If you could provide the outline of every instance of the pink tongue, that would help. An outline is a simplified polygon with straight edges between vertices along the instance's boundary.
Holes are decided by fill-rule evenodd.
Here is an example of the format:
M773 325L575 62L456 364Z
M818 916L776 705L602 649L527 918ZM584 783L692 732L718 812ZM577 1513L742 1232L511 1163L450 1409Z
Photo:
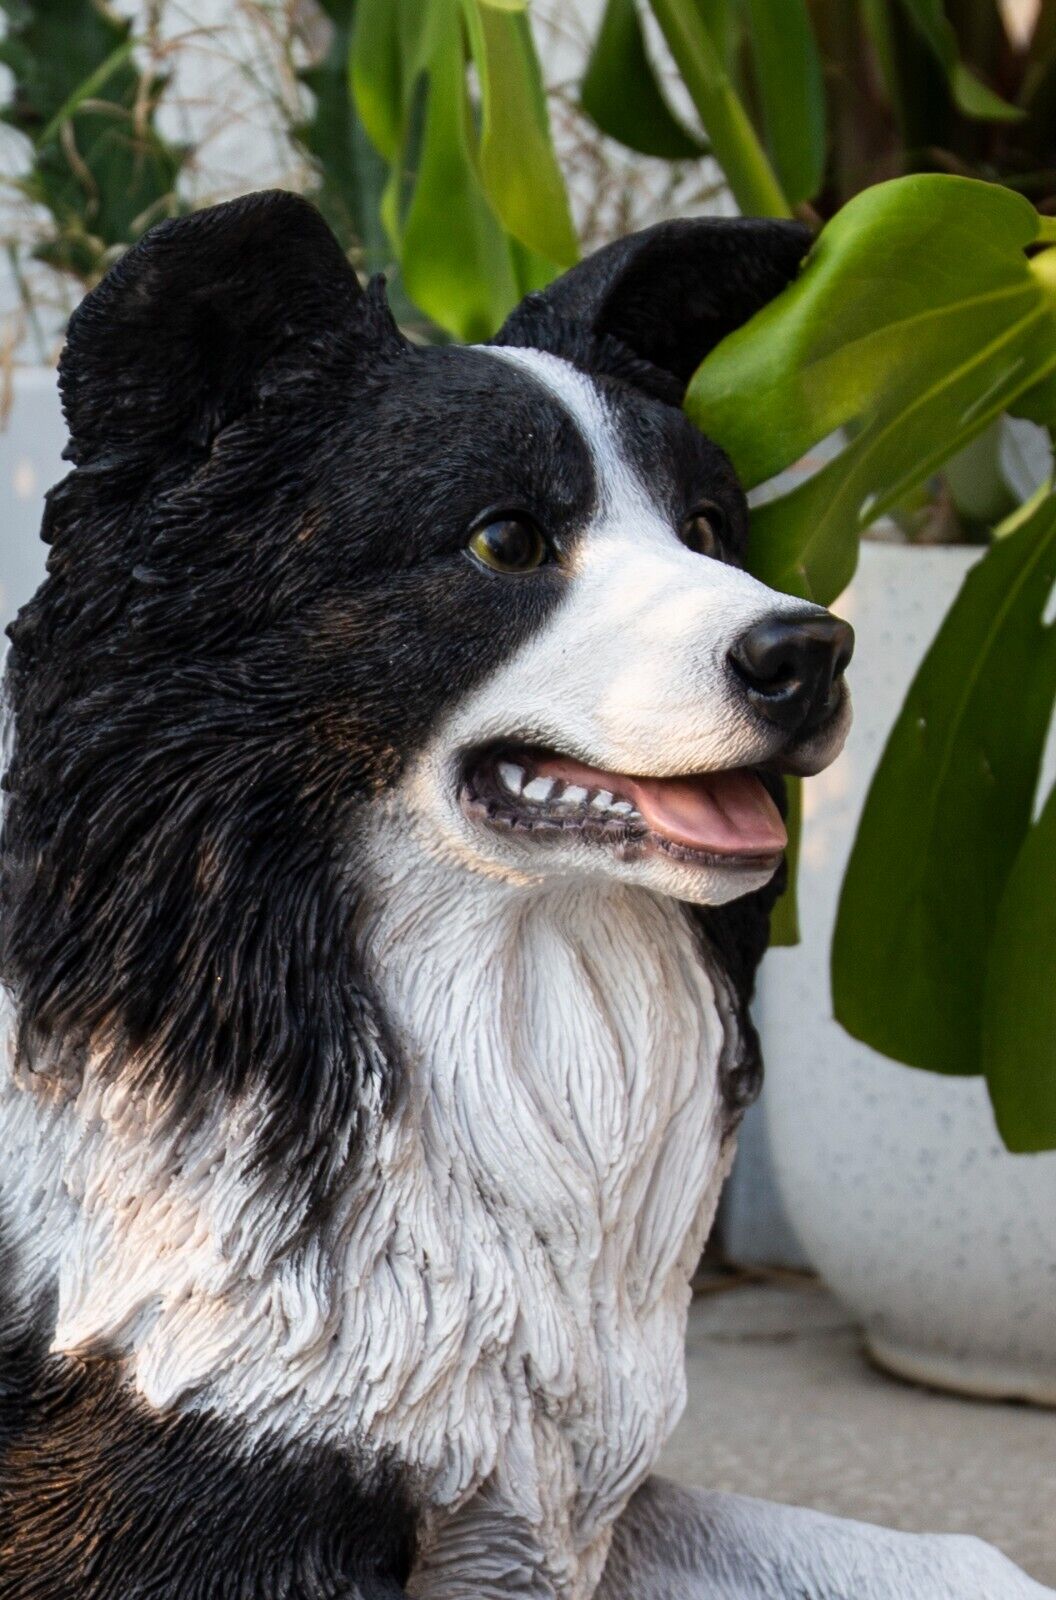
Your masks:
M718 853L770 856L784 848L788 835L777 808L757 776L743 771L725 771L698 777L667 779L632 779L630 792L650 829L675 843Z
M608 773L562 757L543 757L532 763L537 774L598 789L608 789L616 796L633 800L650 830L670 842L718 854L771 856L785 847L788 835L777 808L756 774L734 769L693 777L641 778Z

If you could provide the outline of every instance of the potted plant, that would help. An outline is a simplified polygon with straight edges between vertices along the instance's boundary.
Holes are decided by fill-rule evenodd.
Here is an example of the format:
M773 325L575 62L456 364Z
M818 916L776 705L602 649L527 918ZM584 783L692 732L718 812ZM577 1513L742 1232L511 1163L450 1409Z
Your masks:
M839 768L812 785L800 865L801 945L770 953L759 1003L769 1077L763 1108L784 1202L810 1259L859 1317L872 1356L903 1376L973 1393L1056 1403L1056 1277L1051 1220L1056 1210L1056 1154L1024 1153L1052 1143L1056 1032L1051 1006L1054 959L1052 800L1033 824L1042 729L1054 686L1052 636L1040 621L1056 569L1052 540L1056 511L1051 493L1035 514L984 552L964 544L908 551L888 544L863 544L861 567L840 608L859 630L856 683L857 722ZM835 922L832 981L828 948Z

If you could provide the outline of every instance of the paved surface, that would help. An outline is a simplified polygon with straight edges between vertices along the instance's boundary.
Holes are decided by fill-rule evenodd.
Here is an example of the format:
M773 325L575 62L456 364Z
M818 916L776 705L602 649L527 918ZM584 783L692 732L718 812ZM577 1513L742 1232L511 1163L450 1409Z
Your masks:
M793 1503L910 1530L972 1532L992 1541L1040 1581L1056 1587L1056 1412L1014 1405L962 1400L889 1379L865 1362L852 1324L826 1291L810 1280L730 1286L730 1279L711 1279L692 1307L687 1345L689 1403L660 1468L681 1481Z

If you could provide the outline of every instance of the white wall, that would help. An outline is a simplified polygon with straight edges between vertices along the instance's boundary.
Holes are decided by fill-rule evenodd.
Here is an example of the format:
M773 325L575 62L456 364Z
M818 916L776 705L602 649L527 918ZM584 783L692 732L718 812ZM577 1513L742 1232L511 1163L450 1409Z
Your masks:
M20 606L32 594L43 575L46 550L39 537L44 491L68 470L60 457L66 438L53 371L36 369L18 373L8 425L0 431L0 628L6 626Z

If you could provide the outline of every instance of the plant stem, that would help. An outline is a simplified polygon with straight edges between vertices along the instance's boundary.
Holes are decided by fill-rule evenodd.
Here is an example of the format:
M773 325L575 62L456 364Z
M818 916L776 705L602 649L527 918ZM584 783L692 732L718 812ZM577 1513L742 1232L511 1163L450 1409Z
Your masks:
M697 9L685 0L650 0L651 6L710 140L713 154L723 170L736 202L744 214L787 217L793 213L764 149L744 107L736 93Z

